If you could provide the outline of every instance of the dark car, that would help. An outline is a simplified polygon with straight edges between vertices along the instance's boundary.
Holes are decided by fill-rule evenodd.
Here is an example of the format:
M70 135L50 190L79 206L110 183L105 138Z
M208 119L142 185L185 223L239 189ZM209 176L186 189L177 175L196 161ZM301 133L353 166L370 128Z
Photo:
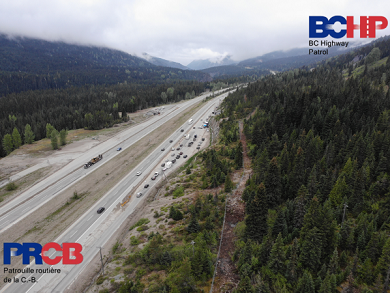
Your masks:
M200 149L200 146L199 146L195 149Z
M150 179L155 180L156 178L156 176L154 176Z
M197 135L194 135L194 138L197 138Z
M168 141L171 143L174 141L172 140Z
M165 151L165 148L164 148L162 149L161 150L161 151Z
M161 166L161 167L165 167L165 163L164 162Z
M205 141L205 138L202 138L202 141Z
M178 153L181 155L183 155L183 152Z
M180 147L183 147L183 144L180 144Z
M174 159L170 162L175 163L176 161L176 159Z
M195 127L192 128L195 129Z
M180 159L180 155L178 155L177 154L176 159Z
M97 211L98 214L100 214L106 209L104 207L100 207Z
M181 129L181 132L184 132L184 129Z
M149 186L149 184L147 184L143 187L146 188L150 187Z
M187 158L187 155L184 155L183 158Z
M175 150L180 150L180 147L179 147Z
M120 146L117 150L117 151L121 151L122 149Z

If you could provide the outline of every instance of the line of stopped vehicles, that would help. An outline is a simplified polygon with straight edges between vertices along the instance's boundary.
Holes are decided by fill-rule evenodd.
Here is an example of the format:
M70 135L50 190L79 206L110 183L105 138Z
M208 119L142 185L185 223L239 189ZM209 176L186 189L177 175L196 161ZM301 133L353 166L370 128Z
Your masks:
M177 155L174 152L170 155L176 158L171 160L167 158L165 162L161 166L163 172L170 168L175 163L178 158L179 160L183 154L183 158L187 158L188 156L182 153L184 152L179 150L183 149L184 144L182 143L175 149L173 146L171 149L172 152L179 151ZM98 156L93 158L83 166L86 169L103 159L103 155L99 154ZM197 135L194 133L193 140L188 142L187 146L190 148L197 139ZM206 120L198 129L208 128L209 124ZM156 171L150 180L155 180L160 174ZM196 149L199 150L201 145L205 138L202 138L198 143ZM100 207L97 211L98 214L101 214L105 209L105 207ZM190 134L184 134L184 139L189 140L190 138ZM138 192L136 195L137 198L140 198L143 194L143 192ZM142 171L138 171L135 176L140 176L142 173ZM150 186L147 182L144 186L144 190ZM188 124L192 124L193 120L191 118L188 122ZM116 151L120 151L123 149L119 146ZM173 143L173 140L170 140L169 143ZM162 148L161 151L165 151L165 148ZM184 128L179 131L184 132ZM194 130L197 127L193 127Z

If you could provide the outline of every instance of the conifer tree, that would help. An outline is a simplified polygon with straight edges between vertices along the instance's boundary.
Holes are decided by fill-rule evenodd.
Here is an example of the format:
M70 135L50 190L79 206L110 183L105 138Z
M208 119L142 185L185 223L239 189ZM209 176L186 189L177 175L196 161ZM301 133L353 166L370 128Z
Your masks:
M229 175L228 174L225 178L225 184L224 191L228 193L231 192L233 187L234 187Z
M322 250L321 252L322 246L321 235L319 230L316 226L306 233L301 236L303 239L302 241L301 254L299 259L302 264L304 268L308 268L312 273L316 272L321 264L321 256Z
M53 150L59 149L58 148L58 132L54 129L55 130L51 131L51 145Z
M60 138L60 142L61 146L66 145L67 142L66 141L67 131L64 129L62 129L59 134Z
M339 260L338 256L338 252L336 247L335 249L332 256L329 266L329 270L331 274L337 274L339 270L339 265L338 260Z
M390 265L390 238L388 238L384 246L383 247L382 252L377 264L376 269L376 274L381 274L384 276L386 276L388 270Z
M291 255L288 262L286 275L290 282L294 284L297 280L298 274L297 270L298 268L298 241L296 237L293 241L291 251Z
M245 232L246 237L255 241L261 242L262 238L267 232L267 217L268 211L266 203L266 190L263 183L261 183L255 196L255 197L247 208L247 216L245 220L246 225Z
M192 214L192 216L189 224L187 228L187 231L190 233L195 233L199 231L200 231L200 226L195 214Z
M315 293L315 288L313 280L311 274L306 270L305 269L303 276L299 279L297 287L295 292L298 293Z
M280 232L272 248L269 261L268 263L268 267L276 274L285 272L285 264L284 266L285 258L285 254L283 248L283 242L281 233Z
M281 180L280 169L277 162L276 158L274 157L270 162L268 168L264 184L267 192L267 200L268 208L272 209L273 208L278 205L281 201Z

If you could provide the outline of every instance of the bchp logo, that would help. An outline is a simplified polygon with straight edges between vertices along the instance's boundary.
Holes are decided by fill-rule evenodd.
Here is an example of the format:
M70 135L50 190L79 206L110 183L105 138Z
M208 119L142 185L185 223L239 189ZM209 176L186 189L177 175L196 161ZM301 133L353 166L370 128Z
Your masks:
M62 263L67 265L71 265L80 264L83 260L83 256L81 253L82 249L82 245L78 243L63 243L62 248L58 243L50 242L42 247L39 243L4 243L3 249L3 253L4 265L11 265L11 256L16 256L23 255L23 264L26 265L30 264L30 257L35 257L35 263L42 266L43 262L42 261L49 265L54 265L59 263L62 258ZM48 256L46 254L51 248L58 252L62 251L62 256L57 256L52 259ZM12 248L17 250L15 251L11 251Z
M329 35L334 38L341 38L347 35L347 38L354 38L354 30L360 30L360 38L376 38L376 29L381 30L387 28L388 22L386 18L382 16L360 16L360 25L354 23L354 16L348 16L345 18L342 16L332 16L329 20L323 16L309 16L309 38L324 38ZM338 22L342 25L346 25L346 29L343 29L339 32L337 32L330 27Z

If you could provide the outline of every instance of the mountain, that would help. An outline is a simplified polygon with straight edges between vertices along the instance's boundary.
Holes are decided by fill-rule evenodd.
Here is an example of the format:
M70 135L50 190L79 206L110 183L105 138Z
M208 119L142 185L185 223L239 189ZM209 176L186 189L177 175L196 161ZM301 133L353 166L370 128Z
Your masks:
M198 70L200 70L218 66L226 66L236 64L237 62L232 60L230 55L226 56L222 56L215 59L216 58L212 58L201 60L195 60L188 64L187 67L191 69Z
M105 85L123 83L156 84L184 80L210 81L211 77L206 73L182 69L157 66L143 59L118 50L91 46L85 46L20 37L11 38L0 34L0 96L12 93L31 90L54 89L66 88L74 86L95 85Z
M189 70L189 68L179 63L171 61L156 57L150 55L146 53L143 53L141 57L142 58L148 61L148 62L157 66L161 66L166 67L176 68L184 70Z

